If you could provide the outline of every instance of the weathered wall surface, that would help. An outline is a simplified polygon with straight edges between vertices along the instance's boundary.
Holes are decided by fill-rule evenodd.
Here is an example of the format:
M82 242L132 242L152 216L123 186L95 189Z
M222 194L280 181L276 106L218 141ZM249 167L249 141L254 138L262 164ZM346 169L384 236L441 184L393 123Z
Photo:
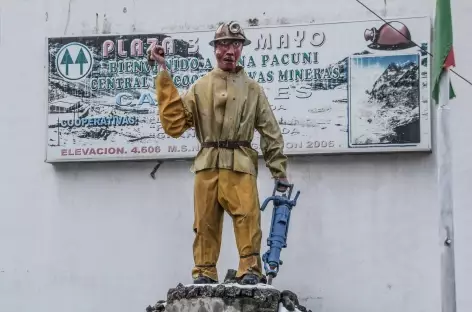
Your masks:
M159 170L155 181L148 177L153 163L72 164L54 167L43 162L45 147L46 52L45 36L108 33L148 32L207 29L222 20L235 19L248 23L249 19L257 19L260 24L272 24L373 18L372 14L354 0L308 1L257 1L241 0L237 2L199 1L103 0L3 0L0 4L0 77L2 121L0 125L2 140L0 187L0 311L74 312L143 311L146 306L164 297L168 289L180 282L189 283L192 263L192 174L188 171L190 163L167 163ZM290 159L290 178L303 193L293 216L288 249L283 252L284 266L274 285L296 291L305 306L315 311L332 312L397 312L441 311L439 213L434 155L361 155ZM468 100L472 87L453 77L458 96L453 105L454 184L456 217L456 267L459 312L472 310L472 300L468 293L472 271L471 231L472 167L470 160L472 124L469 120L472 108ZM458 0L453 2L457 71L471 77L472 66L468 59L472 45L469 39L472 20L472 1ZM364 0L365 4L383 16L433 15L433 0ZM227 218L219 268L222 276L226 269L237 266L237 256L231 224ZM269 195L272 187L268 171L263 169L259 181L261 197ZM265 234L270 223L270 213L265 213L263 223Z

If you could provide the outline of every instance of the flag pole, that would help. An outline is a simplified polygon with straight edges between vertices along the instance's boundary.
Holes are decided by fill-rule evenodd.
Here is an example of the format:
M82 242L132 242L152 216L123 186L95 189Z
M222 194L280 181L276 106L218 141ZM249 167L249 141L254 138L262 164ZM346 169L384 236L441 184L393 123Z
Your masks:
M436 154L437 181L439 208L440 259L441 285L441 312L456 312L456 298L454 236L454 217L453 213L454 203L453 199L452 144L450 133L450 117L451 113L450 100L456 96L450 80L450 67L455 66L451 0L436 0L433 47L433 90L432 94L437 107L436 121L437 147Z
M450 133L450 72L449 68L444 68L441 77L439 85L439 93L437 115L437 124L438 128L437 143L437 159L438 163L437 168L437 173L439 192L440 218L440 239L443 244L441 252L441 274L442 312L456 312L456 296L455 273L454 240L453 200L452 157L451 153L452 147Z

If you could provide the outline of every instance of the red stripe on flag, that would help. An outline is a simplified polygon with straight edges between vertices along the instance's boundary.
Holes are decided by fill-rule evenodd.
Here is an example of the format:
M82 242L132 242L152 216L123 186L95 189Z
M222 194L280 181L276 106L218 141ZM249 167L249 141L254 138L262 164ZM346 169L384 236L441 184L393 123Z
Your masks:
M455 66L455 59L454 50L452 46L451 48L444 62L443 68L447 68Z

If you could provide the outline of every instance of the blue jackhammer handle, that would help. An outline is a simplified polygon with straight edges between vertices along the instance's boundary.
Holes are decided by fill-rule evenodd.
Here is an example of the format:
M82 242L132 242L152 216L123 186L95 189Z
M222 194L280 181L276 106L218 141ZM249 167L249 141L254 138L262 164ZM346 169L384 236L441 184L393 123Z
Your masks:
M279 198L281 196L271 196L267 198L266 198L261 206L260 210L263 211L264 211L266 207L271 200L275 200ZM296 203L298 198L300 194L300 191L297 191L296 195L293 200L288 201L292 207L296 206Z
M272 196L267 198L266 198L263 203L260 209L262 211L264 211L266 207L271 200L274 200L278 197L274 196Z
M293 200L293 206L295 206L298 198L300 194L300 191L297 191L296 195Z

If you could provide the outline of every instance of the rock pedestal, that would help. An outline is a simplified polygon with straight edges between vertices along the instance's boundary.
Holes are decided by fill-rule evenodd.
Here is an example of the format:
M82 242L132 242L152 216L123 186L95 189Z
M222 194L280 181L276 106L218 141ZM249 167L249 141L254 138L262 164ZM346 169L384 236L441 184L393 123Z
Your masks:
M154 306L148 306L145 312L279 312L281 311L308 312L305 307L299 305L297 296L292 292L285 290L281 292L272 286L263 284L253 285L241 285L227 279L224 284L206 285L188 285L178 284L177 287L169 289L167 296L167 300L158 301Z
M159 307L159 303L152 309L148 309L148 312L160 311L173 312L235 312L239 311L250 312L277 312L280 299L280 292L276 289L270 286L260 285L249 286L234 284L200 285L191 285L185 286L180 284L175 288L168 290L167 300L164 305L162 301Z

